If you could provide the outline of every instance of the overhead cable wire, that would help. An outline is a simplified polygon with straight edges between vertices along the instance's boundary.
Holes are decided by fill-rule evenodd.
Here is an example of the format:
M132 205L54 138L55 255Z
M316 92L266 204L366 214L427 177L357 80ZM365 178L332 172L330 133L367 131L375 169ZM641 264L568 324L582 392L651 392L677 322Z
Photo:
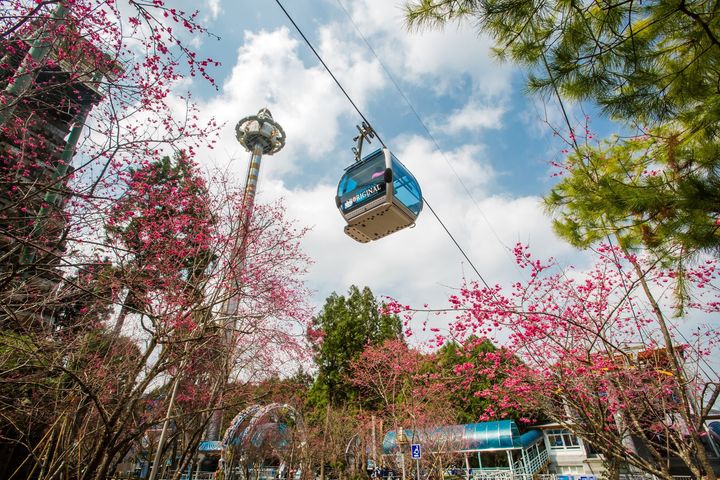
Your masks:
M366 45L409 108L430 139L441 154L453 173L456 177L468 196L473 202L495 237L502 246L507 247L499 237L472 194L443 151L438 142L396 80L357 25L341 0L336 0L355 29L357 33ZM360 110L328 66L279 0L275 1L334 81L362 119L369 125L371 124ZM486 288L490 289L489 285L428 201L425 195L423 200L437 220ZM574 149L578 149L579 147L563 101L551 76L553 88L560 105L561 111L565 122L570 131ZM675 325L670 325L688 342L687 338ZM704 358L703 361L713 373L716 373L712 366ZM634 306L630 304L633 317L637 318ZM379 135L375 131L375 134L382 145L387 148ZM542 56L546 68L550 74L546 58ZM622 276L623 286L628 289ZM697 366L707 375L701 365Z
M443 158L455 176L467 195L475 205L478 211L494 236L500 245L509 251L511 249L502 240L494 229L492 224L486 216L479 204L465 183L452 164L434 136L396 80L379 56L345 7L341 0L335 0L344 12L346 16L355 29L357 33L379 64L415 117L418 122Z
M570 133L573 148L576 153L580 154L580 148L562 98L544 52L542 56L544 66L550 79L553 90L560 107L566 125ZM629 294L630 290L626 283L624 275L622 273L620 264L609 232L605 236L612 252L614 261L620 277L624 291ZM712 365L701 355L699 355L697 365L699 370L708 378L714 378L702 367L701 362L705 364L713 375L718 376L718 373ZM690 341L680 329L671 321L666 323L679 334L688 345L691 345ZM632 316L636 323L639 323L637 314L632 301L629 301ZM639 333L642 341L644 342L644 328L639 328Z
M340 82L312 44L302 31L289 13L284 7L280 0L274 0L278 5L291 23L334 81L362 119L367 125L372 125L352 99ZM476 274L486 288L490 289L489 285L470 259L448 228L428 202L426 196L423 196L423 200L442 227ZM387 148L378 133L375 131L376 136L385 149ZM383 67L390 77L394 84L396 82L389 74L383 64ZM417 117L417 112L413 109Z
M372 125L352 99L340 82L336 77L309 40L280 1L281 0L275 0L278 5L299 34L331 77L347 99L352 105L358 114L367 125ZM384 148L387 148L379 134L375 130L375 135Z
M489 291L491 288L484 278L480 273L463 249L459 244L435 211L424 196L424 202L437 220L451 239L457 248L467 261L481 281Z

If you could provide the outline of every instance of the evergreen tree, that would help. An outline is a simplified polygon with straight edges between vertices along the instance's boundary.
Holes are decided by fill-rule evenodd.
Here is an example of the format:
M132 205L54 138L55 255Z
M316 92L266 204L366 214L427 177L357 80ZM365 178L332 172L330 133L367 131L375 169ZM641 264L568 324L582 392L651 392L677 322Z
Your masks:
M447 379L448 389L451 393L451 401L456 412L458 423L465 423L477 422L483 415L487 409L489 400L473 394L486 390L491 380L485 375L466 375L465 371L470 368L476 371L482 365L484 353L496 351L495 346L487 339L481 341L476 337L470 337L462 344L452 341L445 344L437 353L437 362L434 367Z
M608 236L615 237L627 248L642 248L673 264L681 274L685 262L699 251L720 253L720 205L718 201L720 162L720 92L717 80L720 76L720 10L717 3L703 0L628 2L617 0L583 3L554 0L545 3L532 0L413 0L405 8L410 26L438 26L455 19L470 18L495 39L499 56L526 67L530 71L529 89L575 100L592 100L613 118L639 129L638 136L621 139L613 138L598 146L580 145L572 129L568 140L574 147L563 167L565 178L547 197L547 206L561 217L556 222L556 230L573 244L584 247Z
M694 137L688 132L682 133L670 128L657 128L650 135L630 138L614 138L594 147L582 146L569 154L563 179L552 189L546 200L547 208L561 215L554 221L556 231L576 246L585 247L606 239L607 235L615 236L625 248L644 248L657 254L660 259L673 261L681 272L683 259L700 251L720 254L720 180L718 169L720 145Z
M216 227L216 221L207 204L207 186L196 165L184 152L178 152L173 158L166 156L159 161L147 163L140 168L131 170L127 190L113 207L105 223L106 234L109 242L115 249L119 265L116 275L127 289L125 301L115 327L115 333L120 334L126 313L142 312L147 296L153 291L171 290L176 297L185 296L189 302L197 301L201 295L201 285L205 271L215 257L208 240Z
M448 401L451 405L458 423L472 423L480 421L490 421L504 418L521 419L525 421L539 420L542 414L538 412L520 411L513 407L503 406L490 392L493 386L504 381L507 376L507 372L512 370L515 365L522 364L520 360L503 349L499 349L488 339L471 335L461 343L450 341L444 344L438 351L429 367L432 372L440 375L449 396Z
M379 313L380 305L368 287L361 289L353 285L349 288L347 297L333 293L327 298L321 311L313 320L310 332L315 339L315 355L314 360L318 368L318 374L311 390L311 401L318 406L344 403L354 398L354 388L348 383L347 378L351 361L359 356L366 346L379 344L386 340L402 338L402 325L398 316Z
M581 145L572 126L568 125L572 151L563 167L566 178L548 195L548 206L561 216L555 224L559 232L578 246L587 246L601 239L615 237L620 243L618 250L603 247L603 251L626 259L644 295L660 333L671 374L682 386L678 391L678 415L689 425L696 421L696 411L686 390L686 373L667 318L649 284L658 262L642 263L631 247L655 255L673 269L666 276L676 278L682 293L687 261L700 250L717 254L720 247L718 193L720 118L720 37L720 11L717 2L702 0L569 2L562 0L415 0L407 6L407 19L411 26L440 25L454 19L469 17L496 40L496 53L528 68L530 91L550 93L558 97L594 101L609 116L639 130L635 137L611 140L597 146ZM708 478L716 478L703 447L700 434L686 434L681 442L668 441L684 451L687 466L698 466ZM620 269L617 258L613 258L615 268ZM559 322L564 330L570 322ZM623 276L622 287L628 289Z
M492 35L497 45L496 52L502 57L528 67L532 72L529 85L531 89L554 93L557 88L562 95L573 98L595 100L609 115L640 122L679 120L711 127L715 135L720 118L720 99L716 82L720 74L720 12L716 3L708 0L686 0L627 2L622 0L605 0L601 2L582 2L522 0L413 0L406 5L407 22L413 27L439 26L457 18L468 18L478 23L481 30Z

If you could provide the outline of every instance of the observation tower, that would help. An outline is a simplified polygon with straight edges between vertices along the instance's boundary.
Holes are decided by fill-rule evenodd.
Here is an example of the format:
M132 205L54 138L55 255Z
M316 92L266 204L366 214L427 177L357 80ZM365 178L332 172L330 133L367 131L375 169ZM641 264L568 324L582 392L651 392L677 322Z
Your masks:
M234 250L232 263L238 265L240 270L244 267L247 244L247 235L252 215L262 159L263 155L272 155L284 148L286 137L284 130L273 118L268 108L262 108L257 114L243 118L236 125L236 137L238 141L251 155L246 178L243 196L240 224L239 238ZM227 322L227 341L232 342L232 333L235 329L235 316L238 310L240 299L237 295L232 295L224 304L222 310L223 321ZM214 412L207 431L207 440L218 441L222 419L222 409ZM235 284L235 292L239 291L240 286Z
M237 243L233 253L235 262L241 266L244 265L247 245L247 235L250 225L263 155L272 155L284 148L286 136L281 126L275 121L268 108L262 108L257 114L243 118L236 125L236 137L238 141L247 151L251 152L251 156L246 177L240 220L239 243ZM224 309L224 314L229 317L237 312L239 298L233 296L227 302Z
M262 155L274 155L284 147L286 136L281 126L275 121L267 108L263 108L255 115L246 117L240 120L236 126L236 137L238 141L247 151L251 152L251 157L246 179L243 200L243 206L245 210L245 224L249 220L254 202L261 165Z

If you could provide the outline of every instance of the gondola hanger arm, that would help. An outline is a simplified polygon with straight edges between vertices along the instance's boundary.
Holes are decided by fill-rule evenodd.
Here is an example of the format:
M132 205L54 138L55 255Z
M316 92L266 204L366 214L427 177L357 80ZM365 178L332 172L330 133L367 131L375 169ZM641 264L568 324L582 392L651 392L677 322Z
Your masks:
M371 143L371 139L375 138L375 133L372 127L364 121L360 125L356 125L357 130L358 128L359 134L352 139L356 142L356 146L352 148L355 158L355 162L359 162L362 157L362 151L363 141L367 141L367 143Z

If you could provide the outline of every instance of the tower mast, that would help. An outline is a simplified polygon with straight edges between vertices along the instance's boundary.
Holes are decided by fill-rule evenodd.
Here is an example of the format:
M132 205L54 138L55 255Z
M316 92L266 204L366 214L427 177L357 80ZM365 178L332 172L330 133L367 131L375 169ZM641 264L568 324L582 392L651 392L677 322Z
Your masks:
M240 216L239 240L232 254L231 263L237 270L242 270L245 263L247 244L247 237L252 216L262 160L263 155L272 155L284 148L286 136L281 126L275 121L268 108L262 108L257 114L243 118L236 125L236 137L238 141L251 155L250 161L247 172ZM241 299L239 293L240 289L239 280L242 271L236 271L232 293L223 305L221 313L222 320L225 324L228 346L233 345L236 317ZM219 409L215 411L208 427L207 436L208 440L219 440L223 411ZM223 372L229 373L230 364L226 364ZM225 362L231 362L232 358L228 357Z

